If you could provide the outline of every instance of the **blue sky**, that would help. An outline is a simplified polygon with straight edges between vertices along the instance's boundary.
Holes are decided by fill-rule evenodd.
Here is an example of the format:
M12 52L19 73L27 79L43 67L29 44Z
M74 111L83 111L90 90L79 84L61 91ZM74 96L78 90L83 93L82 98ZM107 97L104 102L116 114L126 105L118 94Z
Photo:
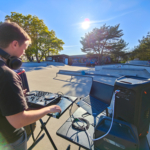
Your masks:
M104 24L113 26L117 24L121 24L119 29L122 29L124 34L123 38L128 44L129 42L128 49L131 50L134 46L138 45L138 39L140 39L144 36L146 36L147 32L150 31L150 0L42 0L27 0L23 1L17 0L13 1L9 0L4 0L6 1L1 1L0 8L0 21L4 21L5 16L11 14L11 12L16 12L21 13L24 15L30 14L35 15L40 18L38 19L43 19L45 24L48 26L49 30L53 30L56 32L56 36L61 39L65 42L64 46L64 50L59 53L61 54L76 55L81 54L85 54L80 51L82 46L80 43L80 39L88 32L92 31L93 28L100 28ZM92 22L88 29L83 29L82 26L82 21L83 23L86 17Z

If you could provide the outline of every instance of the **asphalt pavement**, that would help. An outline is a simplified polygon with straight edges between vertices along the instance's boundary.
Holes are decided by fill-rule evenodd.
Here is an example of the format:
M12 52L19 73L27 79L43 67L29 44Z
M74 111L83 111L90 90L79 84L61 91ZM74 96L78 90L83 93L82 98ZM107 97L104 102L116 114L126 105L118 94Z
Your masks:
M71 76L65 75L58 75L56 78L56 73L60 70L81 71L89 70L93 70L95 68L84 67L70 66L59 63L52 63L54 64L50 64L43 66L45 67L39 65L35 66L34 65L30 66L24 66L26 73L29 85L30 91L36 90L41 91L50 92L54 93L61 92L66 95L78 97L82 97L87 95L89 94L92 83L92 82L91 78L87 77L73 76L71 79ZM47 128L52 138L58 149L59 150L66 150L66 149L70 143L71 146L71 150L78 150L79 148L80 147L62 138L57 135L56 134L57 131L69 117L69 108L59 119L51 118L47 124ZM53 148L47 136L45 134L45 137L32 149L35 150L53 150ZM102 82L114 85L116 78L101 76L93 76L93 79ZM34 134L36 135L35 136L39 133L41 126L39 121L36 121L37 125ZM73 113L78 108L76 104L74 104L72 110ZM28 148L33 142L32 138L31 137L28 142ZM48 117L49 116L45 116L41 119L45 122ZM148 136L148 140L150 140L150 133ZM80 149L83 150L83 148Z

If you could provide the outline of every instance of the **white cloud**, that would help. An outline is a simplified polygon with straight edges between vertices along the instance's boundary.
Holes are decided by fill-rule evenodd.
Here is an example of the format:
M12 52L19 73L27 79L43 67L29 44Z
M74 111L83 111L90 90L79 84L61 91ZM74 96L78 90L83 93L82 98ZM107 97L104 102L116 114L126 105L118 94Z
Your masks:
M128 11L130 12L126 12L121 14L117 16L112 17L104 20L90 21L91 24L99 23L104 22L106 22L120 17L131 13L135 11Z
M135 12L135 10L131 11L129 11L116 16L111 17L111 18L99 20L96 20L90 21L90 24L97 24L110 21L111 20L124 16L131 13ZM78 25L79 26L80 25L81 26L83 22L79 22L81 23L77 23L73 25Z

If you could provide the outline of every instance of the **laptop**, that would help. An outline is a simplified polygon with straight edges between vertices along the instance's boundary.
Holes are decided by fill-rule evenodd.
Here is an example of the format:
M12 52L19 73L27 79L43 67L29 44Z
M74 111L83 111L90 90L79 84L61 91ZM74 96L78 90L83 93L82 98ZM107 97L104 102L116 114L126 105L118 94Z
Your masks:
M78 102L77 101L77 105L81 107L85 110L90 114L94 116L96 116L102 112L108 107L110 106L111 101L113 94L114 90L114 86L107 84L96 81L93 80L92 85L90 92L91 93L87 96L83 98Z

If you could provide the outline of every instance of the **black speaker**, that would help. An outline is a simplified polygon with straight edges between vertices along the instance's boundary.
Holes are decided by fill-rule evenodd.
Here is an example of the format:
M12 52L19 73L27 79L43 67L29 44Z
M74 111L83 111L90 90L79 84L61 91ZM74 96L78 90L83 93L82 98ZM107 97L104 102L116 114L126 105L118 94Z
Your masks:
M134 125L137 127L138 135L140 136L144 136L148 133L150 121L150 81L149 79L131 76L123 76L125 77L118 78L115 82L114 89L116 90L120 90L120 92L116 94L115 101L115 113L114 117L117 119L119 119L125 121Z

